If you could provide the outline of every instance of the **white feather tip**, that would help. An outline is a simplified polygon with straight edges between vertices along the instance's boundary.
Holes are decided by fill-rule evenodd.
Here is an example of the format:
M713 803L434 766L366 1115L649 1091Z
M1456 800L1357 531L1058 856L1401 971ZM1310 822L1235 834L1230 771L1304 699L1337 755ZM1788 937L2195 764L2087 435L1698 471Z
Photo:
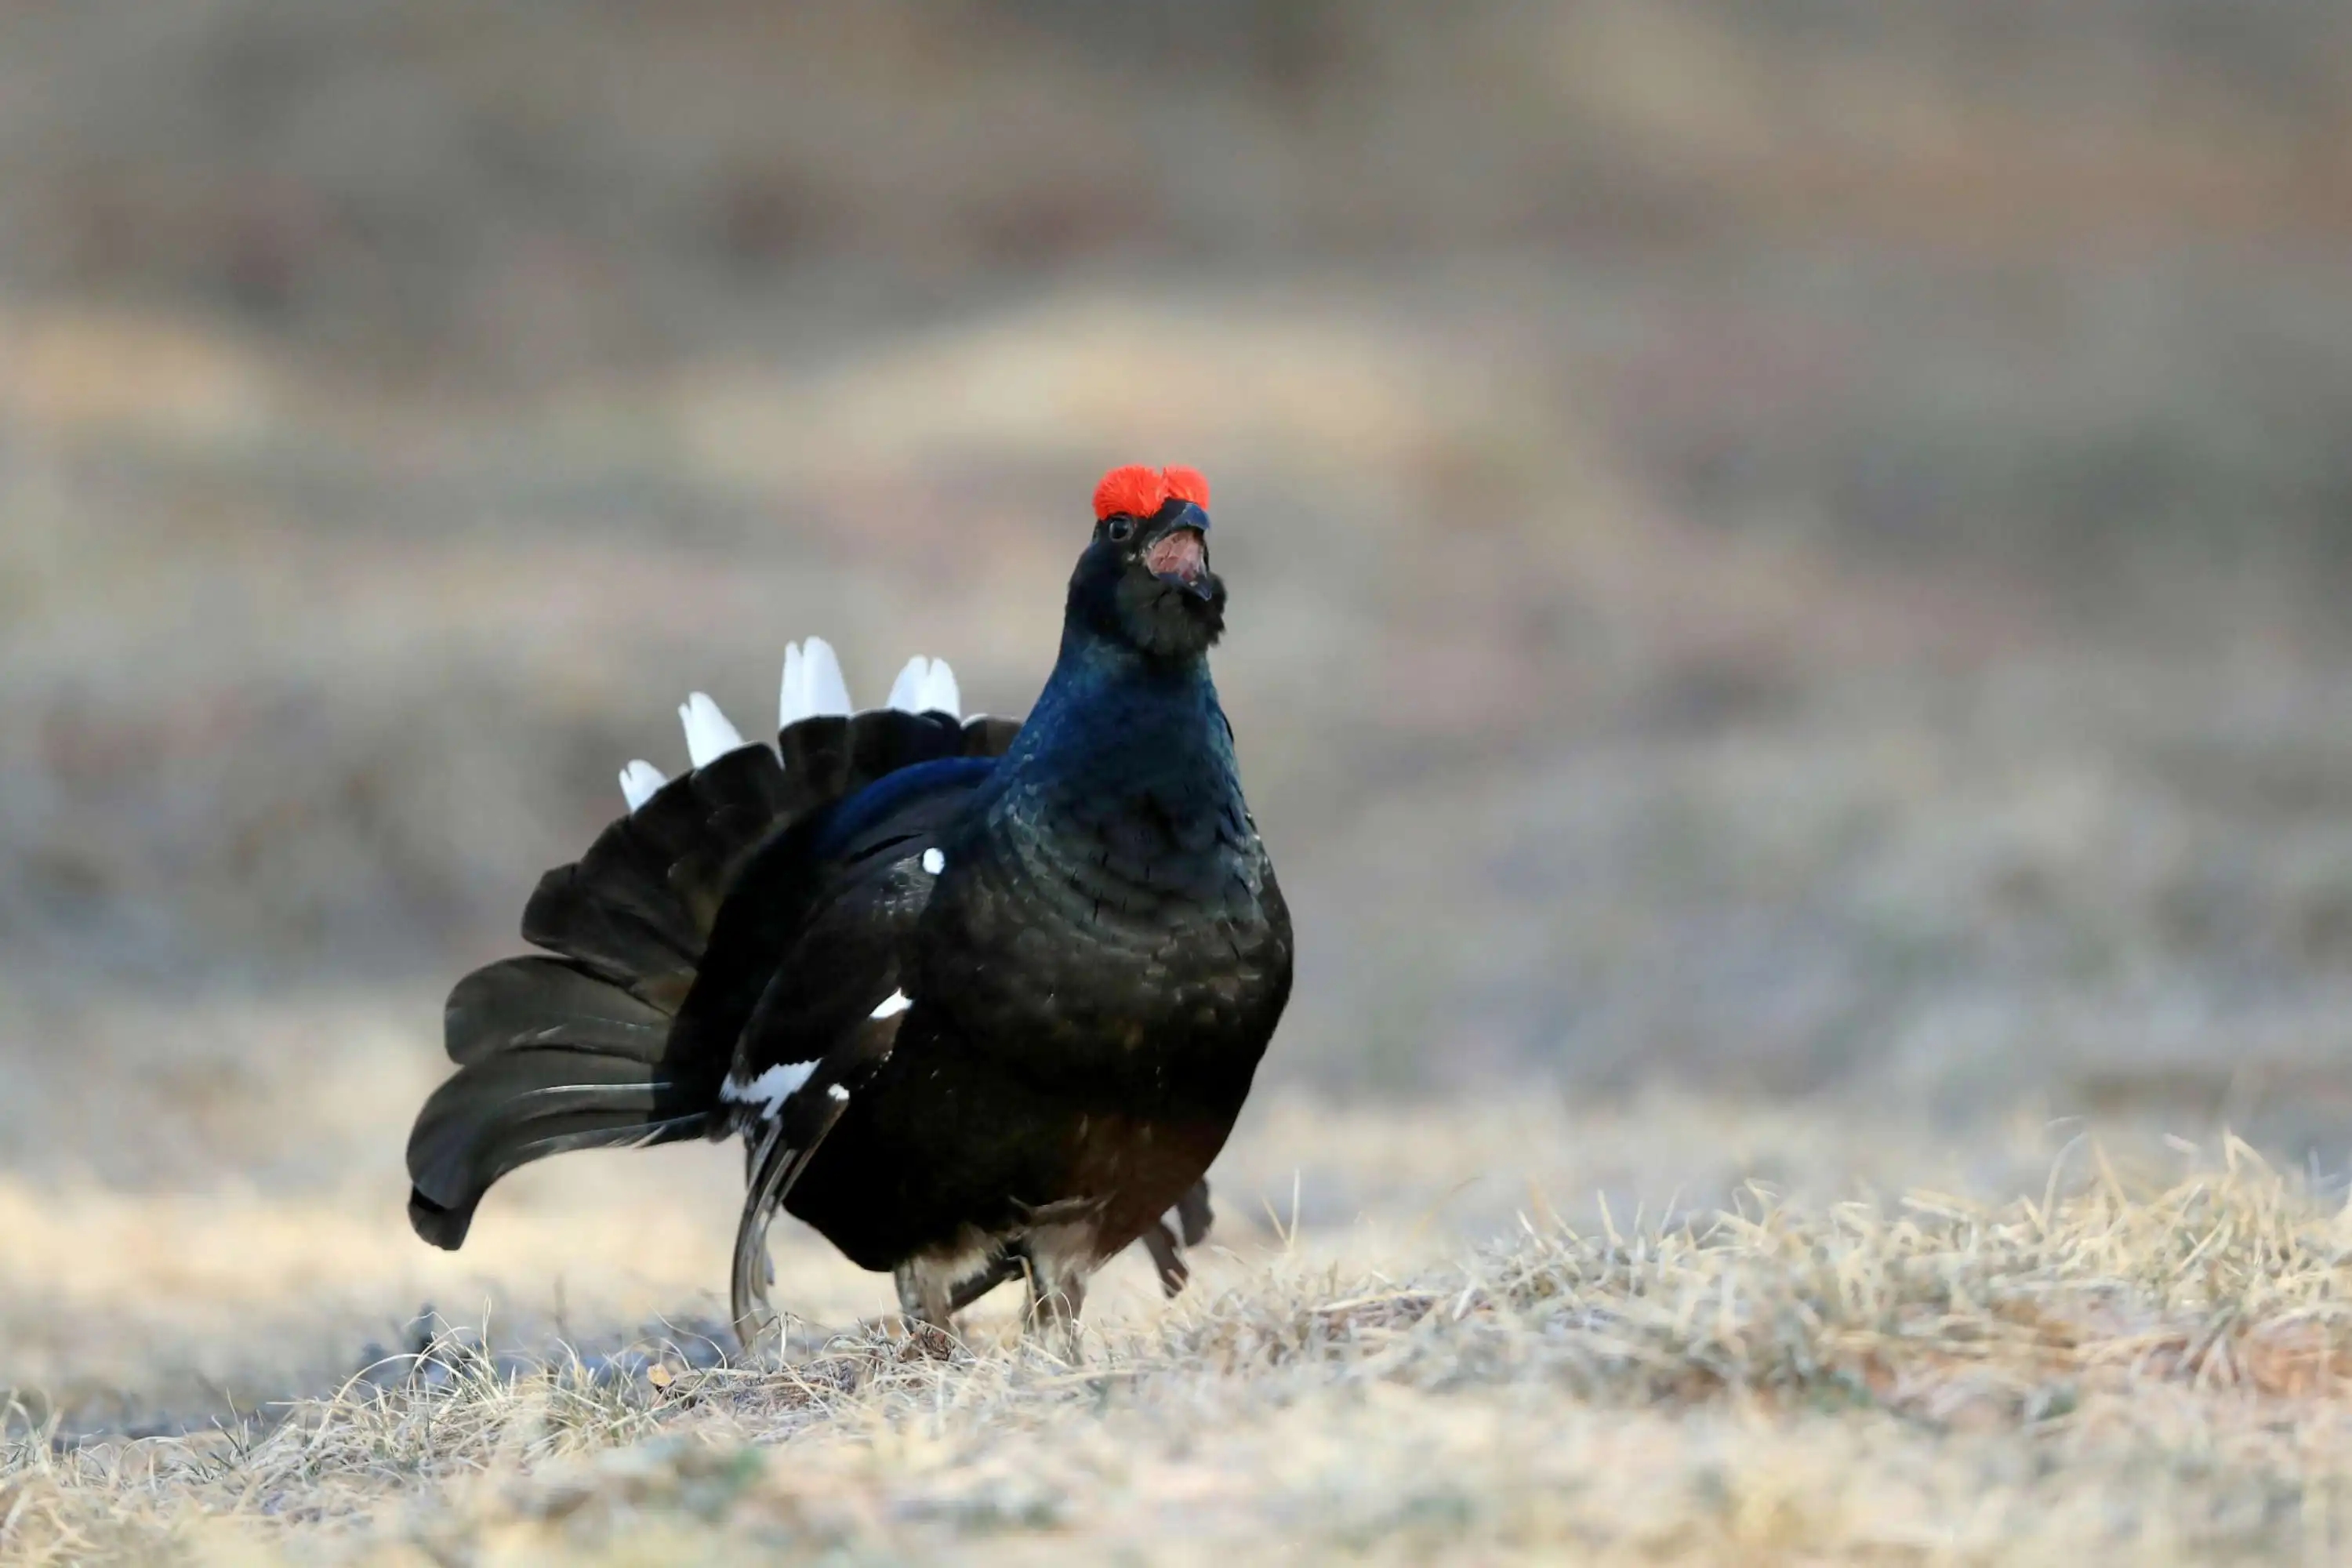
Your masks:
M903 668L893 686L887 706L909 713L940 711L961 719L961 697L957 680L947 662L917 656Z
M945 659L935 659L932 664L928 691L927 710L945 712L961 720L961 703L959 685L951 668Z
M850 697L837 656L824 639L812 637L803 644L789 644L784 663L779 712L780 728L786 728L806 718L821 716L845 716L852 711Z
M701 768L747 743L711 698L698 690L678 709L693 767Z
M664 774L648 761L638 759L631 761L619 773L619 783L628 808L632 813L643 807L667 781Z

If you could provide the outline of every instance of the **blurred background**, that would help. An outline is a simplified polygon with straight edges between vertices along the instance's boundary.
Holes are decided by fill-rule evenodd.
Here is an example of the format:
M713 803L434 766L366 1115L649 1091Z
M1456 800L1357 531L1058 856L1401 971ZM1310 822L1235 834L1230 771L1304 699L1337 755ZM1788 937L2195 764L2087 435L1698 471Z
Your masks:
M0 10L0 1198L18 1238L17 1303L74 1292L93 1230L21 1239L70 1192L251 1215L253 1204L345 1203L405 1268L399 1151L416 1100L439 1076L439 1000L465 968L509 951L528 889L615 815L623 761L683 762L675 704L706 689L751 733L769 722L785 640L825 635L870 702L912 652L951 658L975 707L1022 712L1045 673L1093 479L1113 462L1192 462L1211 475L1235 627L1217 663L1258 812L1302 926L1300 984L1251 1146L1290 1185L1263 1117L1388 1128L1503 1100L1638 1129L1657 1097L1838 1127L1969 1130L2092 1114L2242 1129L2292 1158L2342 1163L2352 1080L2352 12L2335 0L1584 0L1506 5L1270 0L782 7L742 0L5 1ZM628 1155L630 1192L672 1181L730 1219L731 1152ZM0 1381L74 1363L18 1322Z

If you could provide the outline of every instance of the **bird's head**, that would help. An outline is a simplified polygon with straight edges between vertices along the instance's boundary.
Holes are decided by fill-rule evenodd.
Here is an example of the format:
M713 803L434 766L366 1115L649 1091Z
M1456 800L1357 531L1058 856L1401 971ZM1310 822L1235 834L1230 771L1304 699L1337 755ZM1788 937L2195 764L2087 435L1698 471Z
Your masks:
M1110 469L1094 490L1095 531L1072 579L1068 611L1073 621L1154 658L1194 658L1214 644L1223 632L1227 596L1223 583L1209 569L1209 485L1197 469L1127 466Z

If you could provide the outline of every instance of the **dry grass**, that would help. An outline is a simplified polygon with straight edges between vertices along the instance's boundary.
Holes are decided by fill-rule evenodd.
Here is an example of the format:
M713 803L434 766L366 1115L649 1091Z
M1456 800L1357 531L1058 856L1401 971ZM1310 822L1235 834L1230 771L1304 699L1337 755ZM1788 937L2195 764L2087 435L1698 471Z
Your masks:
M1822 1205L1748 1190L1727 1212L1585 1229L1548 1220L1451 1262L1425 1237L1412 1268L1334 1262L1306 1240L1211 1262L1191 1296L1166 1310L1127 1298L1095 1326L1083 1368L1013 1342L1001 1318L976 1321L971 1350L941 1363L881 1332L846 1332L803 1349L783 1369L696 1368L676 1347L592 1374L575 1359L520 1368L445 1338L418 1361L213 1435L54 1447L37 1434L10 1448L0 1474L0 1552L15 1562L308 1559L411 1562L893 1560L943 1552L1012 1562L1063 1554L1185 1562L1231 1552L1691 1563L2332 1562L2352 1538L2352 1216L2232 1143L2170 1182L2144 1185L2084 1150L2036 1196L1994 1206L1934 1195Z

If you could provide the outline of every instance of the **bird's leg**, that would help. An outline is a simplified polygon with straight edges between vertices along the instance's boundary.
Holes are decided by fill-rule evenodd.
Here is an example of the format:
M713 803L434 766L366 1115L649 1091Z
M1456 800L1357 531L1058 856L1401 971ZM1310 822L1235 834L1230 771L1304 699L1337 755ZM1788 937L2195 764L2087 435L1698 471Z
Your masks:
M1055 1275L1048 1285L1046 1273L1032 1271L1031 1330L1036 1333L1056 1332L1066 1359L1076 1364L1083 1361L1081 1321L1086 1288L1083 1275L1075 1272Z
M943 1359L951 1353L956 1342L953 1324L956 1303L946 1272L917 1261L901 1265L893 1272L910 1346L930 1355Z
M899 1323L911 1333L939 1341L941 1336L953 1337L956 1317L1000 1285L1024 1275L1022 1261L1010 1252L998 1251L990 1258L983 1268L957 1281L950 1289L945 1282L954 1275L917 1258L893 1271L900 1302Z
M1020 1259L1009 1252L998 1252L985 1268L957 1285L950 1297L950 1312L960 1314L1000 1285L1022 1276L1024 1271Z
M911 1262L898 1267L893 1273L902 1315L910 1328L920 1326L946 1331L951 1328L953 1315L950 1293L944 1278L936 1270Z
M1165 1296L1172 1300L1185 1289L1191 1271L1183 1252L1205 1240L1213 1217L1206 1179L1195 1183L1179 1200L1176 1205L1144 1232L1140 1240L1154 1261Z
M1209 1183L1204 1179L1197 1182L1180 1199L1174 1211L1181 1229L1181 1241L1186 1247L1196 1247L1207 1238L1213 1218Z
M1087 1276L1092 1260L1090 1253L1091 1226L1065 1226L1033 1232L1022 1249L1030 1281L1029 1332L1039 1334L1057 1332L1066 1357L1075 1363L1083 1359L1080 1333Z
M1164 1295L1171 1299L1181 1293L1189 1281L1189 1265L1183 1257L1178 1233L1163 1219L1147 1229L1141 1238L1157 1268Z

